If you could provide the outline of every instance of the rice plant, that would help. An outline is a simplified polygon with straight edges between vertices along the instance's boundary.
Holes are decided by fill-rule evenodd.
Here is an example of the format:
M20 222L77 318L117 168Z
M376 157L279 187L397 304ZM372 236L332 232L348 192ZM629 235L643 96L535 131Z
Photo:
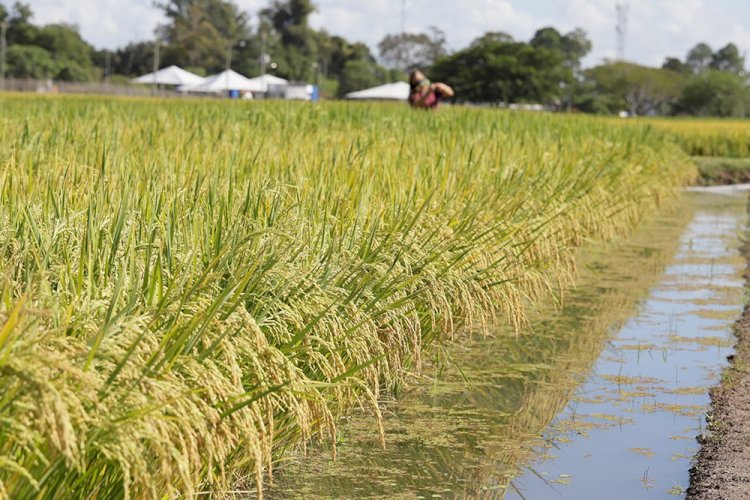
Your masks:
M750 157L750 122L745 120L729 119L648 119L644 121L651 124L655 127L670 134L676 143L692 156L708 156L742 158Z
M0 322L0 495L15 497L171 497L226 489L238 474L253 473L259 490L286 449L302 447L313 437L333 439L337 420L356 404L372 408L374 426L379 425L378 395L402 382L407 371L419 369L425 349L494 321L506 321L521 330L529 307L554 300L573 275L572 249L592 238L608 238L628 230L646 213L669 200L695 173L687 157L665 135L648 126L621 127L594 119L455 108L431 114L385 105L195 102L0 95L0 253L3 259Z

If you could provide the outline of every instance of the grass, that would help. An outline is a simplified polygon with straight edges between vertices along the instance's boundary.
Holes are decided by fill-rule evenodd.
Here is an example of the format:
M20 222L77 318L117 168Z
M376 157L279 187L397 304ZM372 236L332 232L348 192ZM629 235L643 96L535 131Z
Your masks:
M371 408L378 426L380 391L400 383L409 370L418 369L426 349L501 317L520 330L528 307L553 300L573 275L572 249L591 238L607 239L630 229L643 215L671 199L677 188L695 175L688 157L651 126L619 127L589 118L503 113L487 110L447 109L438 113L413 113L399 106L324 104L194 102L2 95L0 125L0 254L4 260L0 310L0 493L13 497L164 497L228 488L235 475L253 471L259 487L285 449L303 446L313 435L335 442L337 419L357 403Z
M750 182L750 158L703 157L694 157L693 159L700 171L699 184L704 185L712 185L735 184L746 183Z

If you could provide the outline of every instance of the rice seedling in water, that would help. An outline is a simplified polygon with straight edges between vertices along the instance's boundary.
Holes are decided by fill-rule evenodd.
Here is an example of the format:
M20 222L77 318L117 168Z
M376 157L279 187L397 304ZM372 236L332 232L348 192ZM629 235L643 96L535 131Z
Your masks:
M163 497L226 489L237 473L253 472L259 487L282 452L317 436L334 441L336 420L356 403L370 406L377 426L379 392L400 383L408 370L418 369L425 349L499 317L521 329L527 308L551 299L572 277L572 248L590 238L608 238L631 228L643 214L667 200L694 173L685 155L651 127L617 127L592 119L453 109L436 114L415 114L399 107L332 104L313 106L273 103L181 102L0 96L4 112L0 120L0 254L4 258L0 321L0 495L17 496Z

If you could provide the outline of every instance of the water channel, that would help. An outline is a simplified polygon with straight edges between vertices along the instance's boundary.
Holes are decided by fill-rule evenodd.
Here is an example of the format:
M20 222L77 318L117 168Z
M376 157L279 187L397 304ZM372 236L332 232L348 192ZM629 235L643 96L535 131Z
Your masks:
M385 497L390 498L680 498L687 486L690 461L698 447L695 437L704 430L709 388L716 384L732 345L731 325L740 313L743 302L743 271L746 264L737 251L746 225L746 195L685 194L677 209L649 220L629 239L605 245L590 245L579 253L577 287L569 292L562 307L536 311L526 332L519 334L499 326L487 337L478 336L449 346L452 361L427 369L395 400L385 401L386 450L381 449L373 416L356 412L339 427L338 460L332 461L324 443L304 457L296 455L283 464L269 495L273 498Z

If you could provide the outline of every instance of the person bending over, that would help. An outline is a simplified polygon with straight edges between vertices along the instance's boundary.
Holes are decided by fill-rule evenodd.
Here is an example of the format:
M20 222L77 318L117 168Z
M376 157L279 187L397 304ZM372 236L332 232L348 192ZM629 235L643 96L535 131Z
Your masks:
M433 109L437 108L441 100L454 96L453 88L444 83L431 83L420 70L415 70L410 75L409 79L410 87L409 103L413 108L428 109Z

